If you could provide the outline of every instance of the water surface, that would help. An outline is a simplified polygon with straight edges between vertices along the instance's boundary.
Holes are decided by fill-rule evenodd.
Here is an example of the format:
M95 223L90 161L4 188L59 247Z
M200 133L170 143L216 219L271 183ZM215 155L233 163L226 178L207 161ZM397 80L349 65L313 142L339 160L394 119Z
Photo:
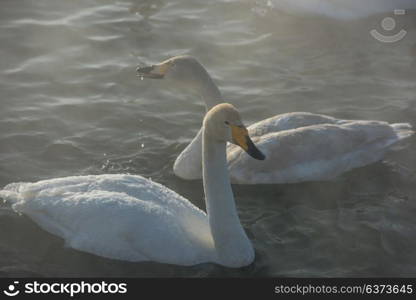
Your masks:
M198 58L207 68L227 100L237 106L248 124L279 113L302 111L327 114L340 118L384 120L390 122L413 122L416 118L416 12L409 9L401 16L393 16L390 0L360 7L362 1L351 1L347 11L340 1L316 0L316 6L304 5L304 1L290 1L293 5L289 7L278 1L194 1L165 0L145 1L97 1L89 0L57 1L49 0L27 1L2 0L0 21L0 186L19 181L31 181L73 175L116 173L139 174L166 185L191 200L196 205L204 209L202 181L187 182L173 176L172 166L176 157L198 131L204 112L204 106L199 97L178 89L166 81L139 80L135 74L135 65L155 63L174 55L189 54ZM44 231L29 219L13 212L7 203L0 206L0 276L106 276L195 277L228 276L251 277L278 276L416 276L416 179L415 138L410 138L400 151L388 155L385 161L352 171L333 181L283 185L251 186L233 186L240 216L256 251L256 260L250 267L234 270L208 264L191 267L181 267L151 263L130 263L106 259L66 248L62 240ZM402 28L408 32L405 38L389 45L376 40L368 32L373 29L390 36ZM395 17L397 27L391 32L383 31L380 21L386 17Z

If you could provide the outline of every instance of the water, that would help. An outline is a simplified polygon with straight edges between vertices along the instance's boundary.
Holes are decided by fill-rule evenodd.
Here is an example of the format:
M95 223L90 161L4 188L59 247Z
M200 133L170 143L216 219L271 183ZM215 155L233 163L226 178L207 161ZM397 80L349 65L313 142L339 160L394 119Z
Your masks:
M198 58L207 68L228 101L237 106L248 124L275 114L293 111L311 111L341 118L368 119L414 123L416 115L416 12L408 9L405 16L393 16L391 1L365 4L361 1L315 1L317 5L305 5L304 1L290 1L293 5L287 6L278 1L211 1L208 6L205 1L96 1L90 0L58 1L49 0L27 1L3 0L0 14L0 186L17 181L31 181L71 175L114 173L140 174L166 185L191 200L196 205L204 209L201 181L187 182L173 176L172 165L176 157L199 129L205 108L199 98L162 80L141 80L135 74L135 65L155 63L174 55L189 54ZM283 185L233 187L241 219L256 250L256 262L247 268L232 270L209 264L186 268L152 263L129 263L106 259L66 248L62 240L42 230L28 218L15 214L6 203L0 206L0 276L183 276L196 277L219 276L416 276L416 206L415 202L416 166L416 140L412 137L400 151L388 155L385 161L350 172L334 181ZM377 41L369 33L373 28L386 35L397 33L402 27L408 33L400 42L388 44ZM383 31L380 21L386 17L395 17L397 27L391 32ZM345 10L346 2L352 6Z

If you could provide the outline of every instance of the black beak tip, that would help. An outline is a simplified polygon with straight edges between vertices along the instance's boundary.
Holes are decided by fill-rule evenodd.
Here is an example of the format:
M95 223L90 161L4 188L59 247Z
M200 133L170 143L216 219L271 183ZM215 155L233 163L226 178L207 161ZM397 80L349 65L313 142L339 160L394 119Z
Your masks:
M256 159L261 160L265 160L266 158L266 157L263 153L259 151L259 154L256 158Z
M256 150L251 152L250 155L254 158L258 160L265 160L266 158L266 157L261 151L256 148Z
M266 158L266 157L254 144L249 138L247 138L247 142L248 146L247 153L252 157L258 160L265 160Z

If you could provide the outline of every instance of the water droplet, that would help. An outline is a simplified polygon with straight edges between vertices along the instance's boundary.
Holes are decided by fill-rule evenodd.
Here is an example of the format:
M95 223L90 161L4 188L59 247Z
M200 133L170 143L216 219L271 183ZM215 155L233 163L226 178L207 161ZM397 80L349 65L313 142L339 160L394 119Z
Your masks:
M144 79L144 77L142 76L140 76L140 80L143 81Z
M142 148L144 148L144 144L143 143L139 146Z

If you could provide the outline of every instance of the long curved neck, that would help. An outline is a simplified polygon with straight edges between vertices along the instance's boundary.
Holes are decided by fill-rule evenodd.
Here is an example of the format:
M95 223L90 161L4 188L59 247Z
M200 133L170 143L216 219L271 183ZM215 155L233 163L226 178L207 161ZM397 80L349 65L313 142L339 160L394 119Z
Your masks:
M254 258L254 251L251 244L244 231L238 216L228 174L226 159L226 146L225 142L220 143L213 139L205 129L203 131L203 180L207 211L211 230L218 258L220 263L229 266L236 267L249 264Z
M197 179L201 179L202 177L202 127L197 134L191 142L179 155L176 159L173 168L175 174L181 178L188 180Z
M202 178L202 127L201 129L191 142L179 155L176 159L173 168L175 174L180 177L187 180L198 179ZM212 107L223 102L221 93L206 70L201 64L198 74L195 79L195 85L197 88L197 92L201 95L206 107L206 111L209 111Z
M199 87L199 91L202 97L206 107L206 111L208 111L214 106L223 102L221 93L211 77L202 65L201 66L201 75L197 80L199 81L197 85Z

